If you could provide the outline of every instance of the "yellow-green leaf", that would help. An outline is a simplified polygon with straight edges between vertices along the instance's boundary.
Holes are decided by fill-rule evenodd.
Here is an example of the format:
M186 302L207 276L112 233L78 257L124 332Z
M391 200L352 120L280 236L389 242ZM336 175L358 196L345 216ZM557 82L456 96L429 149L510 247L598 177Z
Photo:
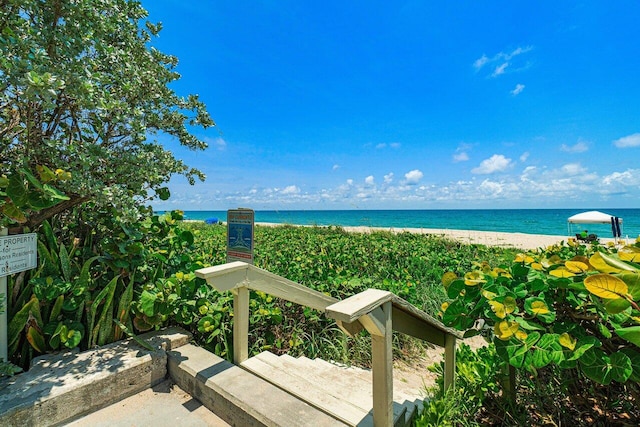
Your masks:
M465 274L465 279L464 281L466 286L475 286L481 283L484 283L485 281L481 273L473 271L474 272L469 272Z
M624 281L614 276L607 274L597 274L585 278L584 283L586 289L591 293L599 297L606 299L615 299L624 298L628 293L628 287Z
M589 267L588 266L588 265L582 262L578 261L567 261L565 264L565 268L572 273L581 274L587 271Z
M618 255L621 260L629 262L640 262L640 248L633 246L626 246L618 250Z
M542 314L543 315L549 313L550 311L548 307L544 301L541 301L537 300L539 301L533 301L531 304L531 310L534 314L538 315Z
M506 317L506 312L504 304L501 303L490 299L489 303L493 312L495 313L498 318L503 319Z
M575 348L577 341L577 340L567 333L565 332L566 333L562 333L559 337L559 343L564 347L568 349L573 351Z
M445 288L448 288L451 283L455 280L457 279L457 274L453 272L450 271L445 273L442 277L441 281Z
M482 296L488 300L492 300L498 295L495 293L490 291L484 290L482 290Z
M549 274L555 277L564 278L574 277L576 275L575 274L571 272L564 267L559 267L549 272Z
M506 296L503 302L506 312L509 313L513 313L515 310L517 306L516 304L516 300L512 297L510 296Z
M494 327L494 332L496 336L501 340L508 340L518 331L519 327L518 323L504 320L503 321L496 323Z

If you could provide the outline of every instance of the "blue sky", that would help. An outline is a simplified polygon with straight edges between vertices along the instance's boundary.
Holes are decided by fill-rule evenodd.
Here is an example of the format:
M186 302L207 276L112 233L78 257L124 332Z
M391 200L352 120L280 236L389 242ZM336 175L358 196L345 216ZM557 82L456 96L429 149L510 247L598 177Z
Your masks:
M242 206L257 209L419 209L640 207L640 3L636 1L597 2L445 1L276 1L142 0L152 22L163 22L163 31L151 44L160 50L178 57L181 79L172 86L179 95L199 94L218 126L193 132L210 144L206 152L190 152L162 135L159 140L189 165L203 170L208 181L191 186L179 177L170 182L171 200L152 204L156 209L221 210Z

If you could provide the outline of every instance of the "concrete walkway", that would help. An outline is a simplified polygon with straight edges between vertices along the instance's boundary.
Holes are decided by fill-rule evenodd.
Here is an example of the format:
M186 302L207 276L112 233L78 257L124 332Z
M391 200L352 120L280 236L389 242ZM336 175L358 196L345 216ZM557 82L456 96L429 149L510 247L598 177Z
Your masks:
M230 425L215 415L195 399L178 387L170 380L166 380L158 385L83 417L66 425L70 427L138 427L150 426L157 427L226 427Z

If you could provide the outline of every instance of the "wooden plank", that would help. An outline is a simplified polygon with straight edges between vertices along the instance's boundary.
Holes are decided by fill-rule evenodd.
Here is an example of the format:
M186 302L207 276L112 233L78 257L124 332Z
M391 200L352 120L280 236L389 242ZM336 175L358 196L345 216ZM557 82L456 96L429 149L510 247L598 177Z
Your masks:
M445 340L444 374L444 387L445 391L451 387L455 386L456 353L456 338L451 335L446 335Z
M373 408L374 426L379 427L387 427L393 425L393 368L392 345L392 302L387 300L381 308L384 315L384 330L387 332L382 336L372 335L372 365L373 387Z
M233 343L234 353L233 358L236 365L248 359L248 343L249 321L249 303L250 297L249 290L244 287L234 289L233 307L234 311L233 338Z
M324 312L327 306L331 305L339 300L287 279L264 270L250 265L247 271L247 284L250 289L261 291L273 296L284 299L291 302L305 306Z
M376 289L367 289L367 290L327 307L327 316L334 319L349 323L359 319L363 315L367 314L377 307L392 299L394 295L390 292Z
M195 272L196 276L206 280L209 285L222 292L241 286L246 279L247 269L249 265L247 263L236 261L237 262L228 263L206 268L196 270Z
M463 339L463 332L454 329L446 326L441 322L396 295L393 295L393 305L398 310L402 310L411 316L421 320L437 329L452 335L459 339Z
M444 348L445 344L445 337L447 334L440 329L427 322L422 319L417 318L395 306L393 308L393 326L394 330L434 344Z
M359 318L360 323L364 326L371 335L383 336L387 333L392 333L392 329L387 329L386 320L386 315L381 307L377 307L367 314L360 317Z
M368 411L352 404L348 401L335 396L324 389L321 385L292 374L281 366L275 355L270 355L265 352L243 362L241 366L307 403L345 423L352 426L362 426L371 425L371 416Z
M342 331L348 335L353 337L354 336L361 332L364 328L364 326L358 321L356 321L352 323L348 323L336 320L336 323Z

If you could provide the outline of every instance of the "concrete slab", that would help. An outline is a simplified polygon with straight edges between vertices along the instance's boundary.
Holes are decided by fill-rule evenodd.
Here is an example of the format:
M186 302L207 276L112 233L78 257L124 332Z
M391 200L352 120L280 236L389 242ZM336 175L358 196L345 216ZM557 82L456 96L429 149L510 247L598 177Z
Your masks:
M226 427L231 426L214 414L195 399L181 389L170 380L166 380L158 385L95 412L65 425L69 427L142 427L146 426L163 427Z
M35 360L30 370L0 383L0 423L3 427L44 426L59 425L99 409L163 382L167 374L167 357L165 349L170 349L189 341L190 334L178 328L141 335L155 350L151 351L143 348L130 340L121 341L81 353L73 352L46 355Z

